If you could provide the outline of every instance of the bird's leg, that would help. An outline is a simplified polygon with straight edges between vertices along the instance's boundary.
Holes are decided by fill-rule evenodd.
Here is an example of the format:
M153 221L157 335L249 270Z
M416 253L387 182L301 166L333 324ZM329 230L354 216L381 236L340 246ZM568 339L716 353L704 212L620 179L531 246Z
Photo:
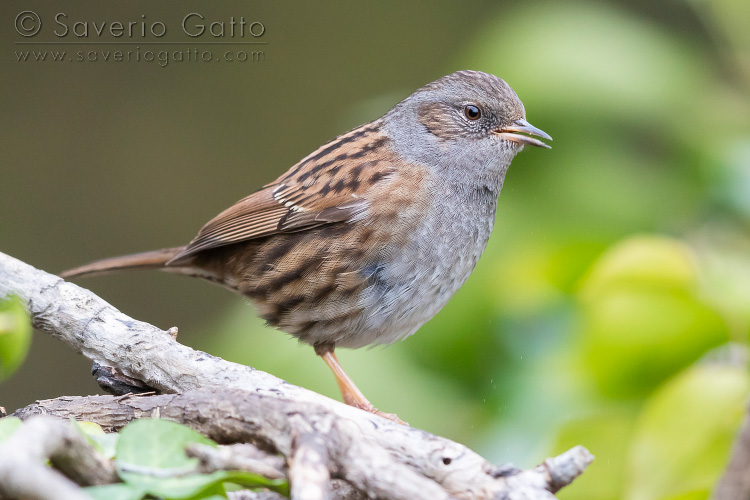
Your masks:
M386 413L379 410L372 405L358 388L350 377L345 372L335 356L333 347L320 345L315 347L316 352L326 363L332 371L335 377L342 394L343 401L347 404L383 417L403 425L409 425L394 414Z
M362 392L358 388L350 377L345 372L338 361L336 356L333 351L328 351L321 355L322 358L333 372L343 397L344 402L349 405L368 411L373 411L374 407L366 398Z

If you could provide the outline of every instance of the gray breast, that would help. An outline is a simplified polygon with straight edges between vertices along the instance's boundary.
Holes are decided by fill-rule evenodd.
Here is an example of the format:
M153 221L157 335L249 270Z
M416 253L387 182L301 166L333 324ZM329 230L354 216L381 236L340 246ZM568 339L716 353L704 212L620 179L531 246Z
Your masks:
M415 229L407 245L392 254L389 262L381 262L368 267L370 285L362 292L360 302L364 310L364 320L357 335L341 340L337 345L354 348L375 343L392 343L412 334L439 311L468 278L485 248L493 226L498 194L495 189L474 188L458 189L436 182L433 188L445 194L436 198L423 220Z

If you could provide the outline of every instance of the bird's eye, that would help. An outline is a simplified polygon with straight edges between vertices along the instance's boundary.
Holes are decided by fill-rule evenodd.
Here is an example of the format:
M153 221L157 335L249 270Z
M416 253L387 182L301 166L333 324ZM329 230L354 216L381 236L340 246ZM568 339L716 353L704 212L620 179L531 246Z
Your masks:
M464 109L464 113L467 119L474 121L481 117L481 110L477 106L473 105L466 105Z

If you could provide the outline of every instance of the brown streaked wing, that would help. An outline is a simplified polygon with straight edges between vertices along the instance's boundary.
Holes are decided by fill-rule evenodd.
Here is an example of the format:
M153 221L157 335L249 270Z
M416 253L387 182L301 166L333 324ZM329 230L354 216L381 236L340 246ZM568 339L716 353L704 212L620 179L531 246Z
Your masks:
M186 257L208 249L283 232L301 231L325 224L346 221L367 208L366 193L372 185L387 178L392 170L395 155L387 145L389 139L378 130L379 120L362 126L341 136L310 154L272 183L236 203L207 223L181 253L173 258L168 264L174 264Z

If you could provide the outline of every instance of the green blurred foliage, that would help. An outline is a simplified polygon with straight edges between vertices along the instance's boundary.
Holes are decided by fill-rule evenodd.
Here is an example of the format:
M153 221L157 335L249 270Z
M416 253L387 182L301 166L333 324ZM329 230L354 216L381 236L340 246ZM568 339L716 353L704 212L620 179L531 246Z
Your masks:
M750 10L747 0L560 2L537 0L526 2L435 3L432 10L390 2L387 8L361 4L355 10L343 2L286 9L259 4L260 12L286 29L284 40L273 39L278 58L261 71L238 74L176 68L150 80L133 76L134 68L115 76L139 91L131 93L106 82L86 89L94 109L118 94L121 120L101 124L96 114L48 137L53 156L47 174L38 176L38 198L6 195L24 226L13 235L56 233L68 261L48 260L59 268L111 254L187 242L203 221L278 174L324 140L375 117L418 86L453 70L471 68L495 73L508 81L525 103L528 121L554 136L553 150L526 150L514 160L503 189L494 234L472 277L442 312L413 337L394 346L337 353L344 367L378 408L396 412L413 425L463 441L494 461L527 466L581 443L598 457L587 473L558 495L565 499L706 499L726 462L750 389L747 369L750 325ZM339 398L332 376L308 346L264 327L247 306L223 291L169 277L133 275L83 283L119 304L134 296L125 312L167 326L179 323L181 340L197 348L268 371L291 382ZM63 222L35 227L32 209L50 197ZM76 114L52 97L35 112L60 118ZM4 152L33 141L20 135L25 118L9 134ZM57 150L73 143L64 160L81 168L59 169ZM54 87L51 97L84 83L80 78ZM333 32L304 30L323 22L337 25ZM26 117L25 85L20 91L18 116ZM98 208L79 222L83 200ZM226 315L217 314L219 300L234 301ZM29 253L45 246L30 237L25 248ZM248 85L247 101L215 97L241 94ZM72 192L54 199L61 184ZM27 158L30 149L23 147L14 158Z
M750 377L745 369L731 366L701 365L682 371L647 399L638 417L629 448L627 469L629 473L624 498L632 500L648 500L664 498L707 498L713 485L726 465L731 442L746 411L747 396L750 389Z
M31 342L32 329L28 315L25 310L23 303L16 297L0 298L0 382L11 376L19 367L27 355Z
M95 449L104 456L109 459L115 458L116 452L116 448L119 437L118 433L105 433L101 426L93 422L87 422L85 421L79 422L71 417L70 421Z
M582 283L580 311L585 318L582 333L583 360L603 395L616 398L644 397L669 376L694 362L709 349L729 341L728 330L720 315L701 300L697 283L697 274L688 247L676 241L653 237L630 239L613 247L595 263L589 275Z
M5 417L0 420L0 442L1 442L7 439L22 425L22 421L16 417Z

